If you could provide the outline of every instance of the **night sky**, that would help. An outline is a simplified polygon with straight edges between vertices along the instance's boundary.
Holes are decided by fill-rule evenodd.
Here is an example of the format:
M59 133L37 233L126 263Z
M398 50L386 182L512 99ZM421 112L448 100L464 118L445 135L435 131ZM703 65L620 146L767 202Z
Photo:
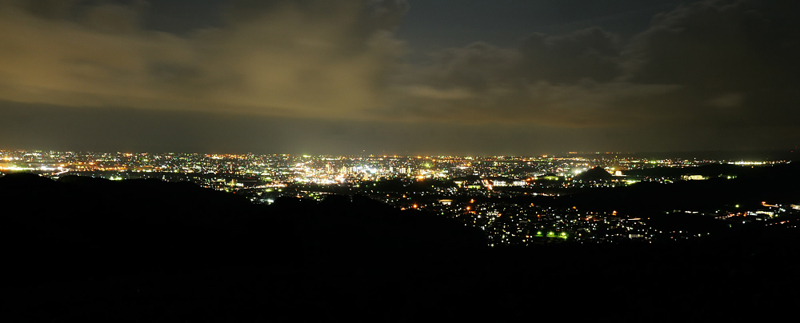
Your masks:
M0 0L0 149L28 149L234 153L527 155L573 151L664 151L788 149L800 144L800 28L793 1L541 0L163 0L156 1Z

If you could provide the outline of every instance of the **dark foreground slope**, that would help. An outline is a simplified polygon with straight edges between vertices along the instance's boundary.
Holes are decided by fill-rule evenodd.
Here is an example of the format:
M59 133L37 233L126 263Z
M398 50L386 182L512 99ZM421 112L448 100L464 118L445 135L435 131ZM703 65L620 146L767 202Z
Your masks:
M10 309L4 312L27 321L69 321L92 319L121 322L353 321L524 321L554 319L613 319L627 321L676 321L739 318L746 314L766 315L790 311L800 299L796 259L800 252L796 231L752 232L745 235L690 244L606 246L560 245L531 249L485 249L481 233L426 214L401 212L366 199L339 197L320 203L287 199L268 207L253 205L233 195L201 189L189 184L148 181L115 182L73 177L54 181L24 174L0 177L0 192L5 209L0 217L4 246L3 303Z

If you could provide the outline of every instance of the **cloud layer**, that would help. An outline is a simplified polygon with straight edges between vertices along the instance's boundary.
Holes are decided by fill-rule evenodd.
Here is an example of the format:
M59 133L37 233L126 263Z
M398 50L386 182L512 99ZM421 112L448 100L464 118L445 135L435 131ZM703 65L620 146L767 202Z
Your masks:
M391 38L391 32L407 8L404 2L392 1L237 1L229 5L226 26L196 30L186 37L143 29L140 24L141 16L147 13L147 3L136 2L124 4L105 2L82 4L77 2L27 1L6 1L0 4L0 44L0 98L8 101L76 106L117 106L164 109L220 110L246 114L309 115L333 115L350 114L374 106L383 80L402 51L402 44Z
M576 127L599 127L645 123L660 124L666 121L697 123L719 129L755 122L766 122L788 126L788 120L797 116L798 70L798 28L780 17L781 9L777 3L709 1L683 6L655 17L649 29L626 41L597 27L554 36L533 34L515 48L497 48L482 42L433 54L430 65L416 69L403 94L411 101L399 112L435 118L530 122L541 125L560 125Z
M546 136L553 133L572 138L567 144L580 147L572 133L596 133L626 149L647 149L648 140L670 150L697 138L708 139L696 148L712 149L727 140L743 144L728 147L793 146L800 137L798 128L800 96L799 28L790 15L791 1L698 1L655 16L649 28L627 39L597 26L557 35L531 33L514 47L497 47L488 38L466 46L427 53L424 61L404 59L412 48L393 34L410 8L405 0L282 0L260 1L242 0L227 2L217 24L180 32L147 29L143 23L153 10L146 1L98 1L0 0L0 101L81 108L185 111L244 116L323 119L344 124L350 121L386 123L395 122L457 129L461 127L504 128L514 133Z

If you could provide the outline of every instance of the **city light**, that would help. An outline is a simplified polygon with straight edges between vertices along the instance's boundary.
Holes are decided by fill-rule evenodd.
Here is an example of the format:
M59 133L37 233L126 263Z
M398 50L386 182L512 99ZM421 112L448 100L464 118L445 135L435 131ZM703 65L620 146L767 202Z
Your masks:
M0 172L32 172L55 179L73 175L103 178L114 181L142 178L151 178L166 181L189 181L203 187L245 196L255 203L271 205L280 197L321 201L332 195L362 195L401 210L415 210L447 217L479 229L487 235L493 245L526 245L561 241L614 243L621 241L669 241L706 236L709 232L667 231L653 229L647 216L618 210L600 211L575 205L555 207L543 199L541 204L525 200L532 197L570 200L571 191L598 188L611 189L637 183L647 182L667 185L701 178L695 171L704 164L713 165L721 163L710 159L702 162L674 159L644 160L623 158L593 160L582 157L515 157L493 156L482 157L434 156L328 156L275 154L269 155L244 154L122 153L87 153L47 151L0 151ZM800 208L800 203L782 205L761 200L757 207L736 203L725 212L713 213L697 210L671 210L675 212L729 222L731 227L757 221L773 225L771 219L779 219ZM590 165L608 170L624 166L627 171L625 179L621 181L614 177L586 180L551 175L560 173L584 174ZM672 176L641 175L636 172L659 168L685 169L685 173ZM761 167L784 164L788 161L762 162ZM751 163L734 166L751 168L759 166ZM722 177L735 181L736 174Z

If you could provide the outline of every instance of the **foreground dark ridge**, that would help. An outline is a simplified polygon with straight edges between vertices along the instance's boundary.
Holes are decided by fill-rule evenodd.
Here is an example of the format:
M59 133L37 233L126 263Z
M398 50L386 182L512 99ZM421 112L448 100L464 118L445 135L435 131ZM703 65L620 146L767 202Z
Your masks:
M2 216L2 234L9 240L6 263L11 273L3 277L4 302L27 321L63 321L91 318L119 321L294 321L358 319L374 321L418 321L423 318L453 320L460 319L501 321L552 318L604 318L635 321L661 321L722 319L792 308L800 299L796 259L800 252L797 230L761 230L687 244L599 246L558 245L524 249L486 249L482 234L441 219L400 212L367 199L339 197L319 203L287 199L268 207L253 205L233 195L199 188L191 184L141 180L117 182L78 177L64 177L57 182L29 174L14 174L0 178L0 192L7 210Z

